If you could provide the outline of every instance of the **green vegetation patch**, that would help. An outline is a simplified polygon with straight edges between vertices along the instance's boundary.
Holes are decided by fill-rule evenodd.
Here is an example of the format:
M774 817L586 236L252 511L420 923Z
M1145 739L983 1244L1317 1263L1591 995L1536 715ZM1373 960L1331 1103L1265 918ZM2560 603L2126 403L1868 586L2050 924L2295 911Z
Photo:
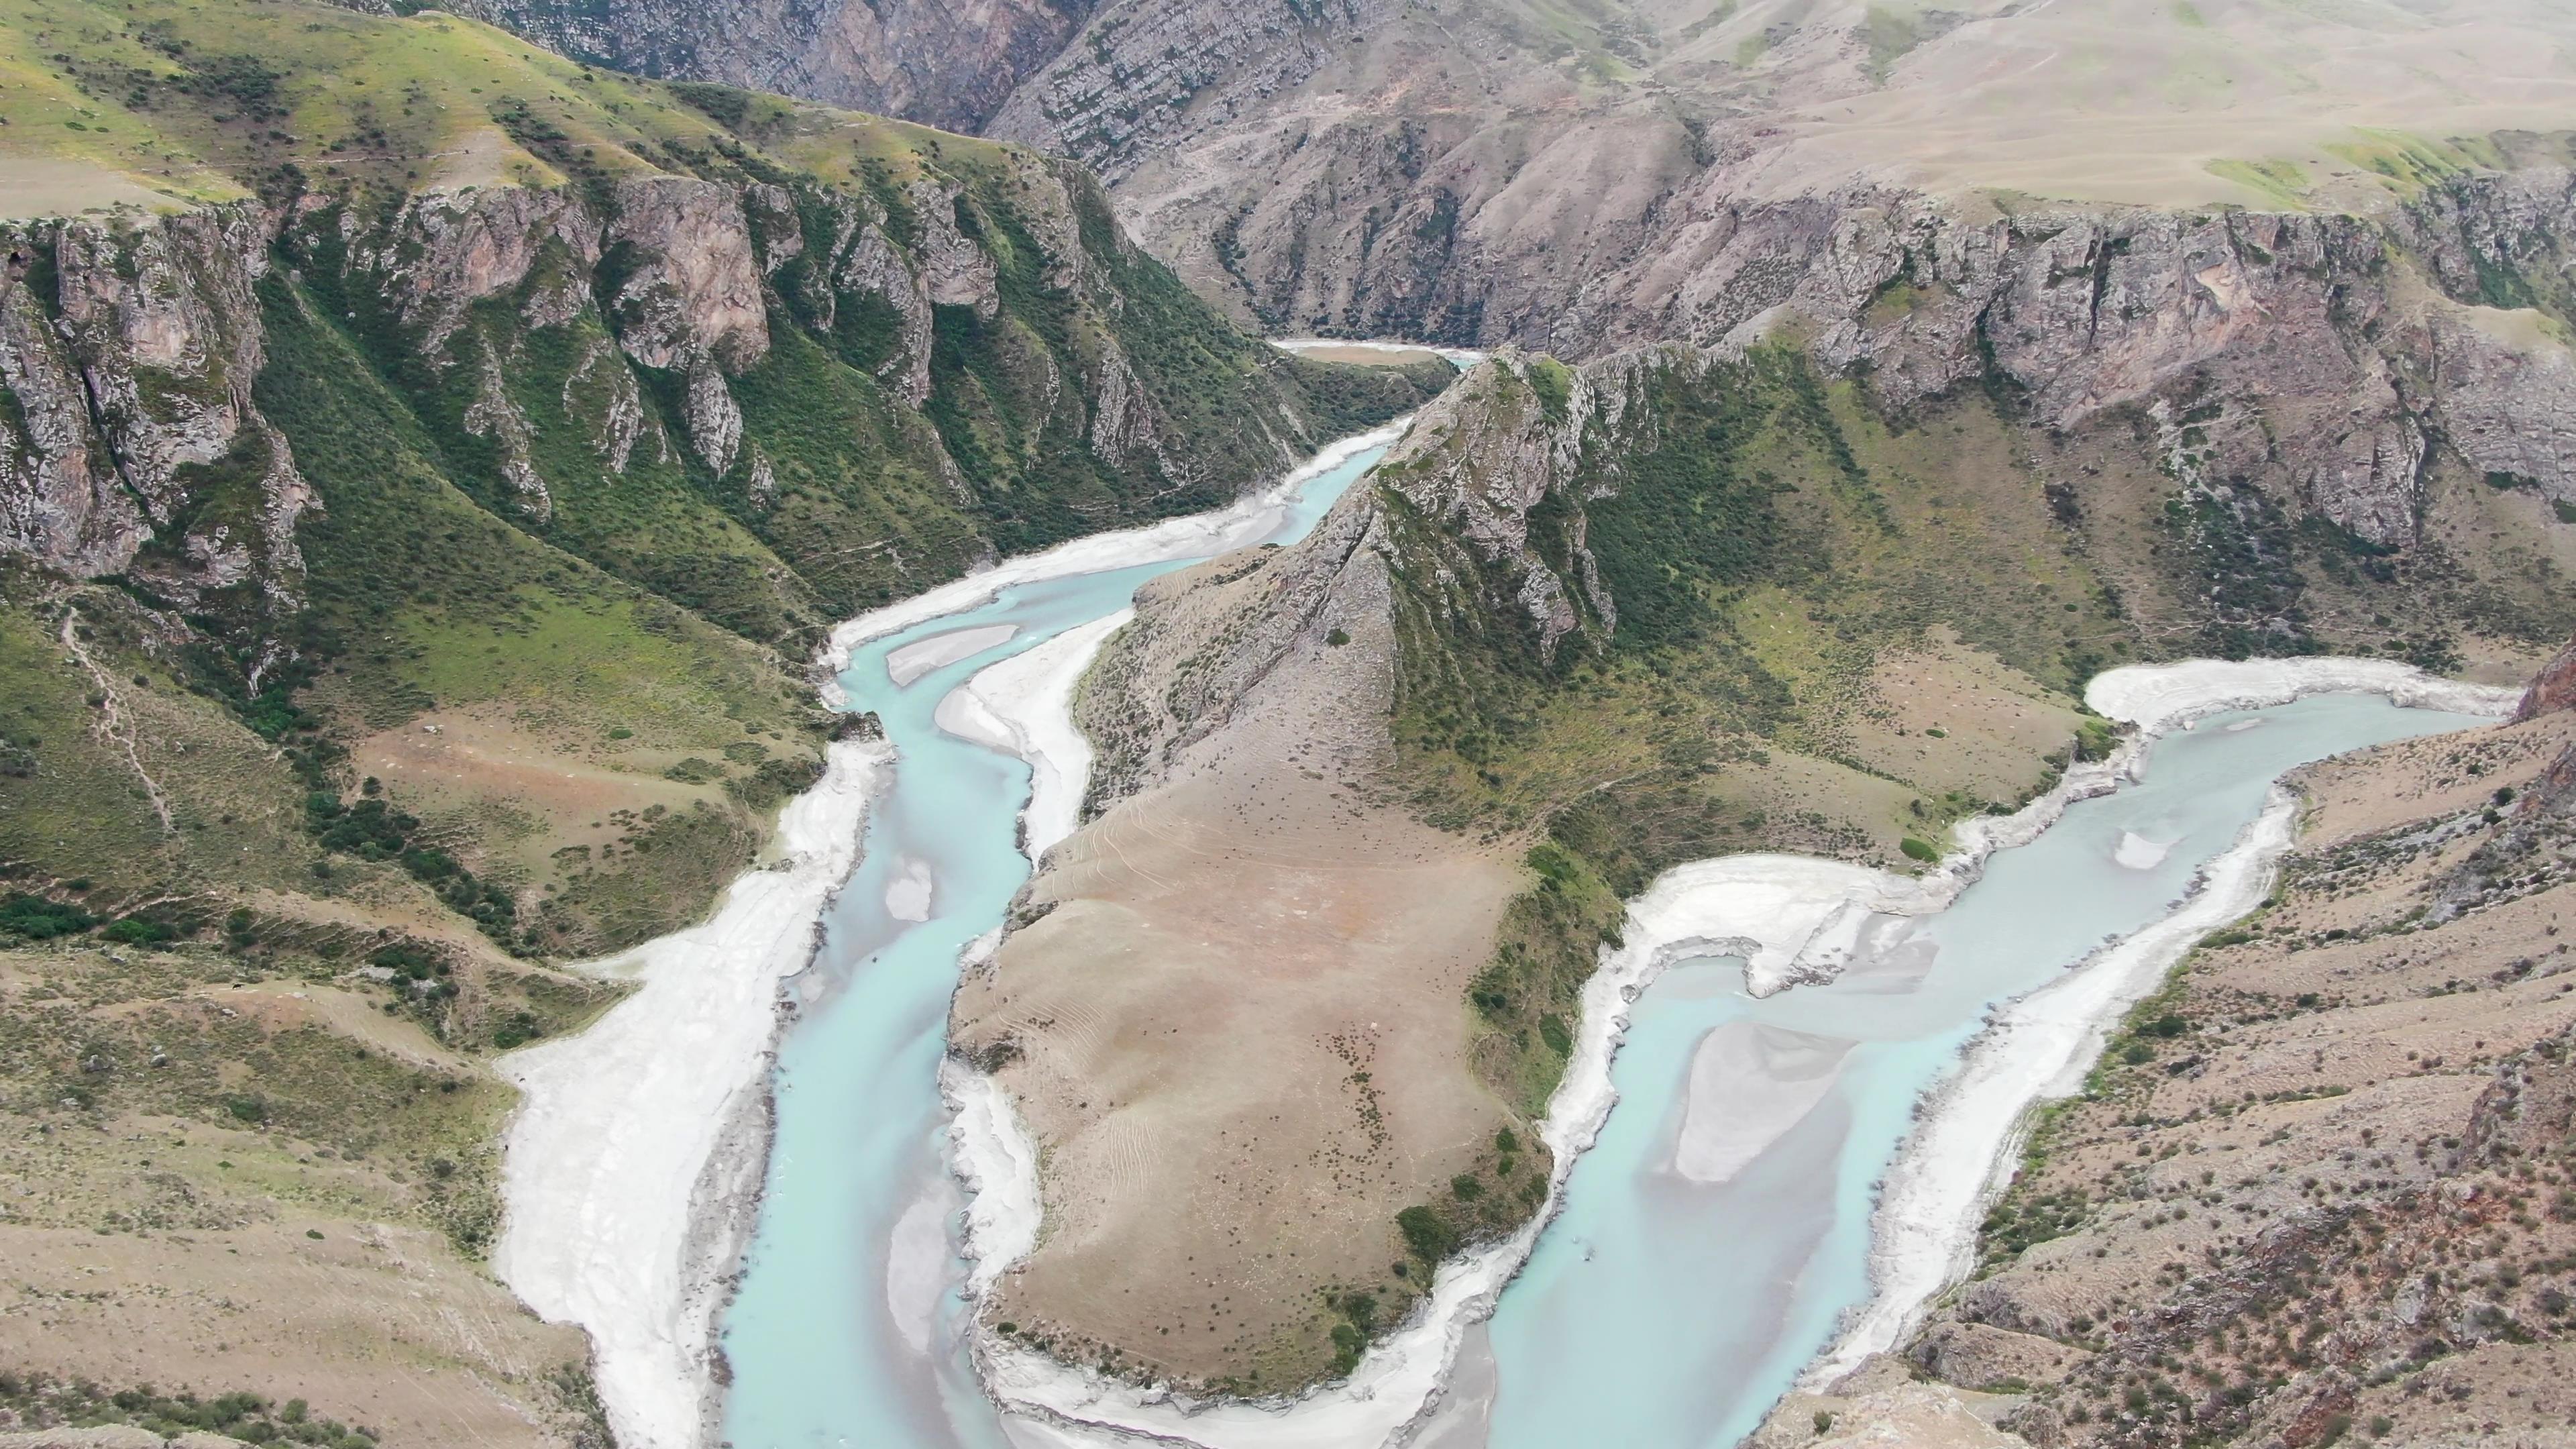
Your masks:
M2215 176L2243 187L2277 206L2292 209L2303 208L2311 181L2304 166L2285 157L2257 160L2219 159L2207 163L2206 169Z

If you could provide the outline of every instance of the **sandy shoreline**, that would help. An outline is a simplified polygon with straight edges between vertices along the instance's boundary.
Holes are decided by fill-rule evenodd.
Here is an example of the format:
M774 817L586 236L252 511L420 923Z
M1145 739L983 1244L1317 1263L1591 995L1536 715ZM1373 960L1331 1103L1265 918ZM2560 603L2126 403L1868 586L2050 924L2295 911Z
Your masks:
M579 1325L592 1339L597 1388L619 1442L629 1449L686 1449L703 1441L715 1397L716 1327L730 1274L750 1231L766 1158L768 1115L766 1080L781 1009L780 982L804 968L816 949L820 915L856 865L865 813L891 754L883 745L846 742L829 747L825 778L781 810L778 864L739 876L707 921L591 967L642 986L583 1033L506 1055L497 1067L523 1094L504 1135L503 1225L491 1259L495 1274L546 1320Z
M2131 666L2097 677L2086 697L2096 711L2138 727L2108 761L2073 766L2057 786L2010 816L1973 819L1956 830L1960 847L1922 875L1908 878L1843 863L1780 855L1737 856L1682 865L1661 876L1630 907L1624 947L1607 953L1586 988L1575 1052L1540 1131L1558 1157L1548 1201L1531 1225L1507 1241L1444 1265L1427 1302L1400 1330L1370 1350L1350 1379L1285 1400L1200 1403L1126 1385L978 1335L978 1366L995 1398L1051 1428L1063 1442L1125 1442L1128 1435L1219 1449L1405 1444L1434 1417L1465 1333L1487 1315L1560 1203L1574 1160L1595 1141L1617 1099L1609 1069L1637 996L1670 964L1704 954L1743 955L1756 994L1832 979L1889 919L1937 913L1978 877L1991 853L2037 839L2074 801L2106 793L2133 777L2156 736L2222 710L2278 705L2312 693L2378 693L2401 705L2503 715L2520 691L2456 684L2386 660L2300 659ZM1828 1374L1899 1336L1954 1276L1987 1191L2028 1107L2088 1068L2107 1024L2201 936L2252 907L2294 833L2294 814L2275 802L2170 914L2099 953L2087 968L2005 1008L1927 1103L1921 1124L1893 1162L1872 1221L1874 1292L1809 1374ZM1034 1241L1038 1225L1034 1153L1007 1116L985 1113L954 1128L959 1158L1025 1160L1027 1177L1014 1181L1010 1242ZM1035 717L1054 702L1022 698L1014 706ZM977 1265L984 1282L1008 1265Z
M1272 338L1272 345L1284 351L1300 354L1316 354L1331 358L1338 353L1366 353L1397 357L1441 358L1464 371L1480 363L1490 354L1487 350L1454 347L1386 339L1359 340L1313 337Z

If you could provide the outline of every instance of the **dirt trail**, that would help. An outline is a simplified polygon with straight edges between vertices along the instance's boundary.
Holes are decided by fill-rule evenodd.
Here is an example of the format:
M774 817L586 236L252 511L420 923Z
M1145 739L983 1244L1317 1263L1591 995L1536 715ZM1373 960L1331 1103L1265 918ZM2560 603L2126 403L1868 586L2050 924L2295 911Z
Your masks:
M145 789L165 834L176 834L174 818L162 789L142 762L137 741L121 704L121 699L111 676L95 662L78 636L79 612L76 608L67 610L60 636L61 642L92 678L102 697L100 720L92 727L95 734L118 745Z

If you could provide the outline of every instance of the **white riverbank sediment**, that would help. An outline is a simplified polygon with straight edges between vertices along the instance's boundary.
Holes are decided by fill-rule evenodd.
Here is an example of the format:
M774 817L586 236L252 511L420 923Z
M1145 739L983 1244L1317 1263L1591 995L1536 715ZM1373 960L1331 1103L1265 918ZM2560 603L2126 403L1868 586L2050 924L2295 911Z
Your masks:
M765 1152L767 1071L784 981L811 960L821 913L856 865L865 810L891 754L881 745L846 742L829 746L824 779L781 810L775 865L739 876L709 920L590 967L641 987L585 1031L502 1057L498 1068L523 1094L504 1135L503 1225L491 1259L495 1274L546 1320L581 1326L593 1343L597 1389L619 1443L629 1449L686 1449L703 1441L713 1398L716 1320L724 1301L723 1282L748 1235Z
M2174 911L2109 945L2057 981L1996 1009L1948 1079L1934 1090L1882 1183L1872 1222L1871 1299L1844 1319L1833 1344L1802 1377L1818 1386L1901 1344L1936 1297L1973 1267L1974 1230L1989 1200L2010 1181L2015 1149L2034 1107L2080 1088L2122 1013L2153 990L2202 937L2249 913L2268 894L2279 859L2296 843L2298 804L2289 792L2276 786L2263 811L2224 853L2207 863ZM2108 670L2089 684L2085 700L2099 714L2137 727L2121 771L2130 774L2154 737L2217 713L2273 707L2316 693L2377 694L2400 706L2500 718L2510 713L2523 691L2443 679L2395 661L2331 657L2235 661L2203 660Z
M1427 354L1449 362L1463 372L1483 361L1491 353L1486 350L1382 339L1356 340L1315 337L1272 338L1272 345L1283 351L1300 354L1319 352L1346 351L1375 353L1388 355Z
M2073 766L2057 786L2012 815L1969 821L1957 831L1960 848L1919 877L1797 856L1741 856L1691 863L1669 870L1630 905L1623 946L1607 952L1585 991L1575 1050L1540 1133L1556 1153L1556 1176L1539 1219L1511 1239L1444 1265L1428 1301L1405 1326L1370 1350L1349 1379L1285 1401L1197 1403L1116 1382L997 1341L978 1339L979 1365L994 1396L1070 1441L1124 1442L1127 1435L1220 1449L1401 1445L1433 1417L1466 1330L1488 1314L1558 1205L1575 1159L1593 1143L1617 1098L1609 1069L1635 999L1668 965L1700 955L1742 955L1757 995L1834 977L1896 919L1937 913L1980 875L1988 855L2036 839L2076 800L2108 792L2134 775L2156 736L2222 710L2268 707L2316 693L2375 693L2402 705L2501 716L2519 692L2457 683L2380 660L2301 659L2124 667L2097 678L2086 697L2094 710L2138 728L2109 761ZM2026 1110L2087 1071L2108 1025L2199 938L2260 901L2273 863L2295 835L2295 811L2276 800L2169 915L2098 953L2080 970L2002 1009L1934 1095L1886 1178L1872 1223L1874 1292L1810 1373L1828 1373L1898 1339L1961 1268L1975 1220ZM1014 1200L1028 1242L1037 1233L1034 1152L1024 1140L1013 1148L1029 1165ZM958 1132L1014 1132L1016 1124L987 1114ZM961 1142L959 1150L993 1153L1013 1144ZM979 1263L984 1282L1000 1270Z

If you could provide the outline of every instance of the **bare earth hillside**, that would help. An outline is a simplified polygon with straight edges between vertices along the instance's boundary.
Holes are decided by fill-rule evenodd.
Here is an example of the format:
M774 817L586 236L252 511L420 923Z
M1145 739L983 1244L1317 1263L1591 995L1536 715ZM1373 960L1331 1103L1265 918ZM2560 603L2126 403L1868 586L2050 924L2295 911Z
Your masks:
M1968 1420L1966 1443L2043 1445L2323 1444L2342 1437L2408 1445L2560 1445L2576 1430L2576 1396L2570 1396L2571 1127L2576 1127L2576 970L2568 956L2571 781L2576 781L2576 716L2555 711L2490 731L2404 742L2310 767L2293 780L2307 799L2303 838L2262 911L2209 940L2126 1022L2082 1096L2044 1114L2011 1187L1985 1219L1977 1276L1948 1296L1896 1363L1878 1362L1822 1395L1792 1395L1756 1444L1868 1444L1917 1420Z

